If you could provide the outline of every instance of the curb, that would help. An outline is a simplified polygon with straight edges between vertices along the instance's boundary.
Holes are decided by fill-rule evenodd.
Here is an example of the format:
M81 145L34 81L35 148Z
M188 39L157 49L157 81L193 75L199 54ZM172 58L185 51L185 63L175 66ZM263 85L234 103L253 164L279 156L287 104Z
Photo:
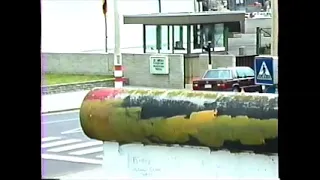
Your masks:
M100 80L90 81L71 83L69 83L50 85L42 85L41 87L42 93L42 95L47 95L63 93L76 92L76 91L89 90L97 86L106 86L113 87L114 85L114 80L112 79L104 79Z
M68 109L58 110L53 111L41 112L42 115L50 114L55 113L59 113L63 112L72 111L78 110L81 108L72 108Z
M114 78L108 78L104 79L95 80L87 81L77 82L67 83L55 84L47 85L43 85L40 87L45 88L46 88L58 86L72 85L76 85L90 83L100 82L107 81L113 81L116 79Z

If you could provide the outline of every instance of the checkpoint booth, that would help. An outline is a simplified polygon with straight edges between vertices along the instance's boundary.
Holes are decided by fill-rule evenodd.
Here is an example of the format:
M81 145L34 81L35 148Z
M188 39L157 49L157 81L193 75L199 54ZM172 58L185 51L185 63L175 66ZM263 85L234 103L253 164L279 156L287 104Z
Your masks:
M177 54L196 54L203 53L203 46L207 45L208 41L211 41L214 52L223 52L228 50L228 39L229 33L243 33L245 28L245 12L239 11L228 11L224 12L216 11L208 11L204 12L168 13L141 14L139 15L124 15L124 24L141 24L143 28L143 52L140 53L154 53Z

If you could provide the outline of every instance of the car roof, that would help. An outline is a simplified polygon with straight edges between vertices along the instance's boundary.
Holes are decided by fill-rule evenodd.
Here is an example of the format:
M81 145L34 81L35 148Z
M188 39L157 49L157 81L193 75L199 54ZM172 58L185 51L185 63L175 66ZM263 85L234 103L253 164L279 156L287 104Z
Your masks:
M250 67L246 66L238 66L234 67L221 67L213 69L210 70L231 70L240 69L248 68L252 69Z

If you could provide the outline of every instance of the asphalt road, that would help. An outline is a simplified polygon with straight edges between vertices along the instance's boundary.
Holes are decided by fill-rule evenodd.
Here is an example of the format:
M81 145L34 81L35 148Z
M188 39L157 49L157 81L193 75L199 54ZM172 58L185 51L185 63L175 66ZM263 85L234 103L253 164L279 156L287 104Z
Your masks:
M102 142L98 141L92 140L86 137L82 131L79 122L79 111L74 112L69 112L50 114L43 115L42 122L42 141L41 145L42 153L42 167L43 177L48 178L52 178L61 176L92 169L99 167L101 167L102 157Z

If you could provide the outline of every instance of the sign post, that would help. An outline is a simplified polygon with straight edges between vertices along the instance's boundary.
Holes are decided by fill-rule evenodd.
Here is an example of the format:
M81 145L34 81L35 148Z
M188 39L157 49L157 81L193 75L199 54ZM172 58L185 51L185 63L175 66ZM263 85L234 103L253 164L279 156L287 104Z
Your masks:
M257 56L255 59L254 63L255 77L255 84L263 85L266 86L267 90L272 93L275 93L277 84L278 84L278 57L274 56Z
M208 41L208 42L207 46L203 46L203 49L208 52L208 68L209 70L212 69L212 65L211 52L211 48L212 46L211 41Z
M278 56L278 0L272 0L271 4L272 14L272 37L271 35L272 39L271 50L271 55L276 56Z
M105 29L105 51L107 54L108 50L108 46L107 41L108 43L107 39L108 37L107 33L108 35L107 30L107 0L103 0L103 7L102 5L104 17Z

